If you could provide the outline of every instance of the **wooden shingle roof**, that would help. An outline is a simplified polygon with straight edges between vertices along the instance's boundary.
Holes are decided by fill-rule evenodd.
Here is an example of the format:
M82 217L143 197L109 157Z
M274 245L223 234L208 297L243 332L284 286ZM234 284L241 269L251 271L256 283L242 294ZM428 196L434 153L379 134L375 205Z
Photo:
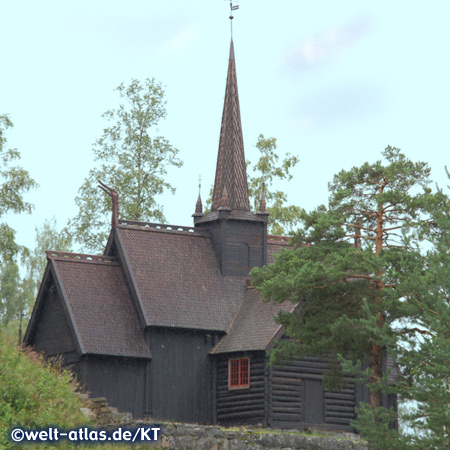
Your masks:
M246 167L240 112L233 41L231 41L227 80L220 134L220 138L212 203L212 211L225 206L233 210L250 211ZM223 204L226 197L227 205Z
M219 265L208 233L194 228L132 225L122 223L115 230L114 240L120 256L114 257L47 252L49 267L58 286L72 325L81 353L128 357L151 358L151 350L145 340L144 327L149 326L224 332L224 336L211 353L215 354L251 350L265 350L273 339L280 333L280 326L272 320L279 310L291 311L295 306L288 302L282 305L262 302L258 291L248 287L248 278L221 275ZM285 240L268 238L268 260L286 244Z
M172 231L141 227L119 226L116 230L116 241L127 262L130 275L134 283L139 304L146 326L156 326L217 331L227 331L245 295L246 279L241 277L222 276L210 239L205 232L187 231Z
M274 322L274 318L280 310L288 312L292 312L296 306L290 302L285 302L281 304L268 303L261 300L260 293L253 288L248 289L244 300L230 328L227 333L211 351L210 354L216 354L246 351L267 350L276 336L282 332L282 326Z
M117 259L96 256L54 252L47 252L48 262L48 268L52 273L64 303L74 330L78 346L83 354L111 355L126 357L151 358L151 354L147 344L135 310L133 306ZM40 309L39 297L35 309Z

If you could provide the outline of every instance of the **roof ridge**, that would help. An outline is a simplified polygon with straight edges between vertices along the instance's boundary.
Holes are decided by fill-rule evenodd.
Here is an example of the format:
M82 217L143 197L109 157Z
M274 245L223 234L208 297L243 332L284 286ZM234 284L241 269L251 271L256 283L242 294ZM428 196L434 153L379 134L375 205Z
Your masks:
M133 229L136 230L164 232L187 235L196 236L209 237L209 232L196 228L193 226L185 226L166 224L146 222L135 221L131 220L119 220L119 228Z
M118 258L109 256L99 255L93 255L78 253L67 252L53 251L45 251L46 255L49 260L54 260L70 262L76 262L89 263L111 265L118 265Z
M283 245L289 245L290 243L290 237L286 236L274 235L267 235L267 242L268 244Z

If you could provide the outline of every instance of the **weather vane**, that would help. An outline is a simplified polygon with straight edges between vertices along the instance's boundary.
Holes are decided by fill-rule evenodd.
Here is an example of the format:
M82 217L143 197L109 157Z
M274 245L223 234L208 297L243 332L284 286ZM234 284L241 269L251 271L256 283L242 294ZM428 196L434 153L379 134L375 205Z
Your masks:
M198 178L199 183L198 188L199 186L199 194L200 196L201 187L201 183L202 179L200 174L199 176L199 180Z
M232 20L234 19L233 12L234 11L240 8L239 7L238 5L233 5L233 3L234 2L230 1L230 13L229 20L230 18L231 35L232 37L232 30L233 32L232 25Z

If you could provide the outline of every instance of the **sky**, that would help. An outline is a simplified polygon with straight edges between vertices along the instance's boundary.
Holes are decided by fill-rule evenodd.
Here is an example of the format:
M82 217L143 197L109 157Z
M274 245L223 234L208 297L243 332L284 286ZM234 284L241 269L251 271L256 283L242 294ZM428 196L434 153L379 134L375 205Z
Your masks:
M36 206L31 215L1 217L17 230L17 242L33 248L35 228L54 217L61 228L77 213L74 197L94 163L92 146L107 124L101 114L121 103L115 88L134 79L156 78L165 87L167 118L159 124L159 133L178 149L185 166L169 170L168 180L177 190L160 198L168 224L191 226L198 192L198 177L202 178L202 197L205 201L214 180L230 42L229 2L224 0L164 1L54 1L0 0L0 114L9 114L15 126L7 132L8 145L21 151L21 164L41 186L25 198ZM388 145L399 147L412 161L427 161L432 168L432 179L443 187L449 184L443 167L449 163L450 137L450 65L448 56L450 3L446 0L421 1L407 0L352 1L238 0L239 10L234 11L233 32L246 159L257 160L256 144L259 134L276 138L280 156L288 152L300 157L290 182L277 186L288 193L289 202L309 210L328 201L327 184L338 171L381 159L381 151Z

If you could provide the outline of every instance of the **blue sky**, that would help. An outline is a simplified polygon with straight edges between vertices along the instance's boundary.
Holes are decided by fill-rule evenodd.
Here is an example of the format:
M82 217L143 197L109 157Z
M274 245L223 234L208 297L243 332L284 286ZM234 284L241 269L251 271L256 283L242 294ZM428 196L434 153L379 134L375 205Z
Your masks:
M214 177L230 40L229 2L221 0L171 1L30 1L0 2L0 40L2 44L0 79L0 113L8 113L16 126L7 135L10 147L17 147L22 155L22 164L40 184L40 188L26 197L36 206L33 215L6 218L18 232L18 242L33 247L35 227L54 216L61 227L77 213L74 198L93 163L92 145L106 124L101 117L103 112L118 105L119 99L113 88L134 78L154 77L165 85L168 116L158 129L179 151L185 167L169 171L169 181L178 189L175 195L167 194L161 199L168 222L177 225L191 225L198 189L198 175L203 179L202 197L206 198ZM444 0L425 3L413 0L382 0L375 2L325 0L316 2L249 0L240 0L233 25L234 39L246 158L256 158L254 145L260 133L277 138L280 153L290 152L300 157L291 182L281 187L288 192L290 202L311 209L328 200L327 184L339 170L379 159L382 150L388 145L399 147L413 160L425 160L432 166L432 178L444 187L447 183L444 168L449 159L450 64L448 55L450 3Z

